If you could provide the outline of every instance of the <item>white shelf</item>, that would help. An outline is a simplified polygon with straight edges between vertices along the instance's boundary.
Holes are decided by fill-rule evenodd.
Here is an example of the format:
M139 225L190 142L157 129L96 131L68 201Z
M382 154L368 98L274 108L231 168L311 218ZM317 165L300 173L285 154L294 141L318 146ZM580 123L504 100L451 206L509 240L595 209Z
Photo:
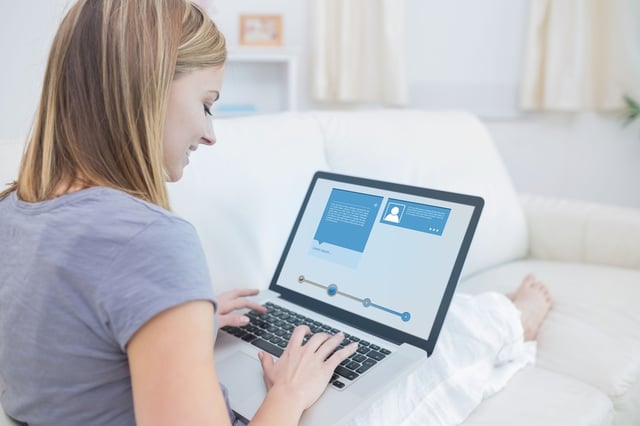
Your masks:
M263 48L235 47L229 49L226 66L225 79L218 114L223 116L242 115L257 113L269 113L283 111L295 111L297 107L297 55L282 48Z

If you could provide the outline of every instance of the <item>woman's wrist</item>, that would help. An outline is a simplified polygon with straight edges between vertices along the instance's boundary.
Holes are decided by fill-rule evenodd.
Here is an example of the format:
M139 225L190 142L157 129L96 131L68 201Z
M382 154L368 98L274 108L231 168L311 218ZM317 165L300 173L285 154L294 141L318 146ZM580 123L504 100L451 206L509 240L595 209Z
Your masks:
M297 425L305 409L304 399L300 391L280 385L274 385L269 390L260 408L254 417L250 424L255 426L262 425Z
M304 391L291 386L289 386L278 384L274 384L268 392L267 396L271 395L275 399L284 401L287 407L296 411L301 415L307 407L306 406L306 402L304 396Z

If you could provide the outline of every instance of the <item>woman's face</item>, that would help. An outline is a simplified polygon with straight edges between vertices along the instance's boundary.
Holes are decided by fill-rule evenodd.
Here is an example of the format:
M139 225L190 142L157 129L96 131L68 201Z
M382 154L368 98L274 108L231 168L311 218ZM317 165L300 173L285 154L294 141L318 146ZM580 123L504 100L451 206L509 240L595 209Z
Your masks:
M167 112L164 125L163 156L163 164L169 181L177 181L182 177L183 169L188 163L190 153L198 148L199 144L213 145L216 141L210 111L214 103L219 97L223 76L224 67L212 67L197 70L181 76L172 82L169 94Z

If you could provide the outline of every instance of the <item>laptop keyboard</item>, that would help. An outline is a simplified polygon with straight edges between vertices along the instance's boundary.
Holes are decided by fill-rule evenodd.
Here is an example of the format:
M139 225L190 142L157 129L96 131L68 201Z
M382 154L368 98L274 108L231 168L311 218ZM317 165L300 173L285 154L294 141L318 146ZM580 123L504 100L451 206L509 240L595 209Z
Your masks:
M287 345L294 328L299 325L306 325L311 329L311 334L305 337L305 343L314 333L323 332L333 335L337 334L340 330L269 302L264 305L268 310L266 314L262 314L252 310L246 314L250 319L249 325L242 327L227 326L222 328L223 331L242 339L275 356L280 357ZM343 389L391 354L390 350L371 343L356 336L344 332L345 338L336 350L340 349L353 342L359 342L358 350L336 368L330 382L332 386L338 389Z

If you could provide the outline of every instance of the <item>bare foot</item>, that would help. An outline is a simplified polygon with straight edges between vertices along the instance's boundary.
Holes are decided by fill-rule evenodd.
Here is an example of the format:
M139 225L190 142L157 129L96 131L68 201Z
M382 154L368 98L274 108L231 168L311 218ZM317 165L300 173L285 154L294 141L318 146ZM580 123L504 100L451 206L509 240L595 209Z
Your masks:
M535 279L533 275L529 274L524 279L521 285L515 292L508 295L515 305L521 312L521 319L524 331L524 336L525 340L535 340L539 330L546 316L553 306L553 301L546 286Z
M536 281L536 276L532 273L530 273L526 275L521 284L521 286L527 285L532 283ZM517 289L517 290L513 292L507 293L507 297L513 302L515 299L516 294L519 289Z

